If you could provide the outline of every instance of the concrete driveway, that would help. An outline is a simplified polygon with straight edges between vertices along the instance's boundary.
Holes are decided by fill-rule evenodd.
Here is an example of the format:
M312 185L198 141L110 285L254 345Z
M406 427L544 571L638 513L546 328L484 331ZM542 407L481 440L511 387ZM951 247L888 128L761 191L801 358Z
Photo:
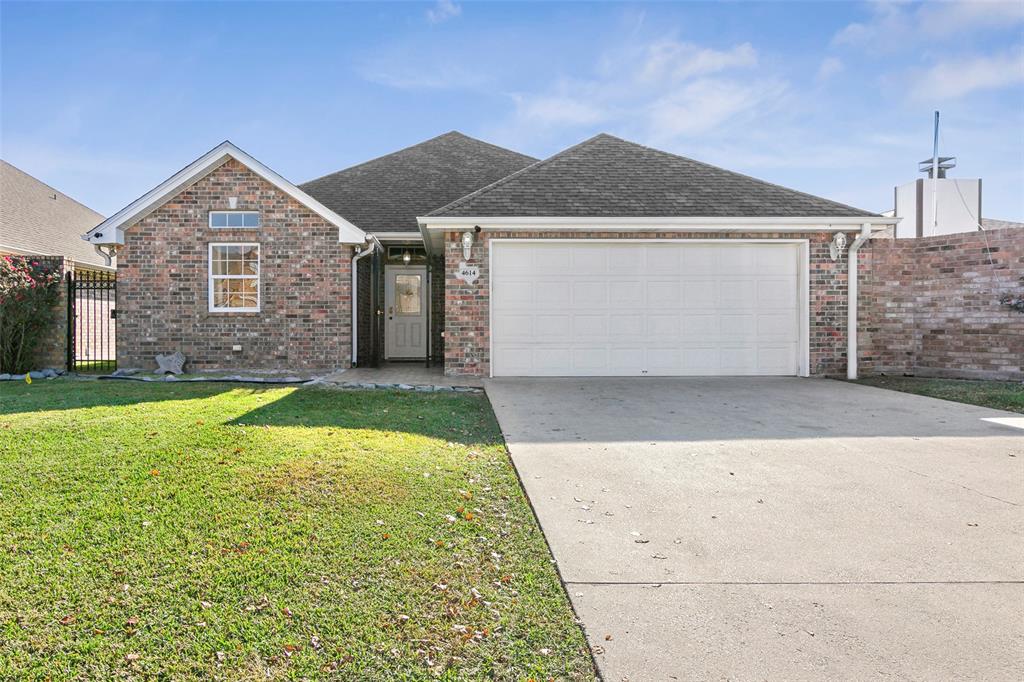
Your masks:
M486 387L517 467L606 680L922 679L1020 679L1024 662L1024 430L984 420L1015 418L1009 413L833 381L783 378L649 379L492 379Z

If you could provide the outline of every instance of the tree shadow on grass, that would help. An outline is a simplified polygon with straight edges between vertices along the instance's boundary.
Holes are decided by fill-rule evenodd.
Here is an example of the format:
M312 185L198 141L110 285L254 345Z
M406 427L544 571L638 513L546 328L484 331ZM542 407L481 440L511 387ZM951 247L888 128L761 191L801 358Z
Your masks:
M202 399L241 388L241 384L211 383L137 382L123 381L103 381L59 379L37 380L30 385L23 382L0 382L0 415L48 411L70 410L133 405L141 403Z
M467 445L487 446L502 443L500 430L487 399L477 394L431 393L373 390L364 391L306 388L289 392L276 400L252 410L230 421L230 425L321 428L363 429L411 433Z

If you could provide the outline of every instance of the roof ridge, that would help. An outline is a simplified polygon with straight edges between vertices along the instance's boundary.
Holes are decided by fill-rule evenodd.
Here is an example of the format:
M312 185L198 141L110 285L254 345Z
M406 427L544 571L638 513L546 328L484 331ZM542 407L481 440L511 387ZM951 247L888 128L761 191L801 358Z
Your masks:
M0 161L16 171L36 182L48 188L54 192L63 196L63 197L101 217L106 218L103 214L48 183L4 159L0 159Z
M603 132L603 136L659 154L680 159L705 167L760 183L817 200L824 200L842 207L858 211L871 212L861 208L799 190L753 176L728 169L690 157L659 149L614 136Z
M446 137L457 136L505 152L528 158L533 158L525 154L484 141L465 134L457 130L451 130L399 149L320 176L298 184L300 188L311 183L354 170L362 167L419 147Z
M472 200L505 184L523 174L549 163L570 152L600 139L609 139L665 157L677 159L732 176L744 179L818 201L825 201L838 207L869 214L865 217L878 215L869 211L837 201L798 190L742 173L734 171L702 161L621 138L605 132L601 132L554 155L517 171L446 205L429 212L427 216L436 216L457 208Z
M606 133L600 133L569 147L549 157L537 161L496 181L432 211L428 212L427 216L439 215L444 211L455 208L514 179L518 176L528 171L545 165L566 154L603 136L612 137Z

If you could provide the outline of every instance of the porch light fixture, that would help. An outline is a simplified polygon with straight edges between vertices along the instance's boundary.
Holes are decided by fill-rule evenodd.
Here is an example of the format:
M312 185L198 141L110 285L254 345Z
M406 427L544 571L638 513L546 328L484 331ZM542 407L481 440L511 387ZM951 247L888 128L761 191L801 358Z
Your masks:
M839 232L834 235L833 239L830 243L829 247L831 259L834 261L838 260L841 256L847 245L847 238L845 234L841 232Z
M407 265L411 262L412 258L411 252L407 249L403 251L402 260L405 265Z
M474 241L474 233L471 231L466 231L462 235L461 242L463 250L463 256L466 261L470 260L471 256L471 251Z

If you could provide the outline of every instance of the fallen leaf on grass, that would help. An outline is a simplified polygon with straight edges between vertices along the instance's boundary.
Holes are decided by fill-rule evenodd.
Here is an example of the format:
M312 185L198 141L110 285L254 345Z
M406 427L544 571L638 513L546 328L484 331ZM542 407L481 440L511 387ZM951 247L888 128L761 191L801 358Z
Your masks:
M137 653L130 653L125 656L126 661L133 662L137 661L141 659L141 654Z
M73 624L76 620L76 616L73 614L69 614L60 619L60 623L63 625L68 625Z

